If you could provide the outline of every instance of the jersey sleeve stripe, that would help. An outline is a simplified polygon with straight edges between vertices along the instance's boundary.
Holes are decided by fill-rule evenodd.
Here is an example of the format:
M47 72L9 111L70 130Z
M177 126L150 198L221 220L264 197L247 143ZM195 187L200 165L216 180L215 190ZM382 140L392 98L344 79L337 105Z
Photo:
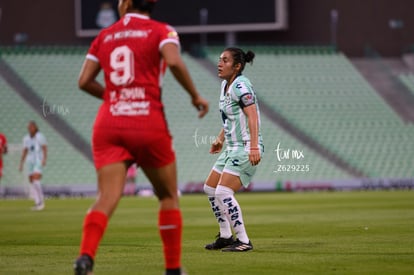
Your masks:
M159 46L159 50L160 49L166 44L168 43L172 43L176 44L180 49L180 44L178 40L174 38L168 38L163 40L162 40Z
M99 63L99 59L94 55L90 54L87 54L86 57L86 59L88 59L96 62Z

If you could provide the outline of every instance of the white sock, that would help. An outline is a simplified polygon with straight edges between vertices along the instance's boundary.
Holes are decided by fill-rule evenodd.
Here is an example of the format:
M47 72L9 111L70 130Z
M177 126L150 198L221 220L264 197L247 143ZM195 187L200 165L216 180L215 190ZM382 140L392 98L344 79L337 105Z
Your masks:
M36 205L39 204L43 204L44 202L44 197L42 187L40 181L41 180L34 180L32 185L33 185L35 189L37 194L38 202L37 201Z
M234 191L230 188L220 185L218 185L215 193L217 198L224 209L224 211L233 228L233 230L240 241L244 243L249 243L249 239L246 232L242 216L242 212L240 206L234 196Z
M40 199L39 198L37 189L33 183L34 182L30 183L29 187L30 189L30 193L34 201L35 205L38 205L40 203Z
M220 237L225 238L230 238L232 235L231 227L228 219L223 210L223 208L219 203L215 196L216 188L211 187L205 184L204 185L204 192L208 195L208 199L211 206L211 208L219 224L220 230Z

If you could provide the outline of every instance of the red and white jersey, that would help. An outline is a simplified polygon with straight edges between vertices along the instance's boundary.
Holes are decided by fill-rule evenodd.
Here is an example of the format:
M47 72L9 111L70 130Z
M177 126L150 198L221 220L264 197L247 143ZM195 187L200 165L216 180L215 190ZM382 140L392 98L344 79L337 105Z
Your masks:
M178 35L174 28L164 23L159 22L142 15L129 13L111 26L101 31L92 43L87 55L88 59L98 62L104 73L105 85L104 102L100 109L94 127L105 127L112 126L120 128L129 128L154 129L158 130L167 129L161 99L161 92L162 80L166 69L166 65L160 53L161 47L167 43L173 43L179 45Z

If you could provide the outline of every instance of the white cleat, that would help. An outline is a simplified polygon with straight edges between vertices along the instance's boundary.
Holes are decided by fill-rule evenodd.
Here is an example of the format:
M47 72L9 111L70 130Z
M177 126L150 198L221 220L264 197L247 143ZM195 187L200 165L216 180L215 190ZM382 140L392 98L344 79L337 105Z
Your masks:
M41 211L45 208L45 204L43 203L39 203L41 204L38 204L32 207L31 210L34 211Z

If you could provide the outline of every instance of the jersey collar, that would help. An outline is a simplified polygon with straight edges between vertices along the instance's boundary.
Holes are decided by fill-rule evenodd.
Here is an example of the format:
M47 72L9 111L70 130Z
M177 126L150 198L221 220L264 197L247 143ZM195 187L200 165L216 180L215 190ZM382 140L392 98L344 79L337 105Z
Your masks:
M133 17L143 19L149 19L149 16L144 15L136 13L128 13L124 16L127 17Z

